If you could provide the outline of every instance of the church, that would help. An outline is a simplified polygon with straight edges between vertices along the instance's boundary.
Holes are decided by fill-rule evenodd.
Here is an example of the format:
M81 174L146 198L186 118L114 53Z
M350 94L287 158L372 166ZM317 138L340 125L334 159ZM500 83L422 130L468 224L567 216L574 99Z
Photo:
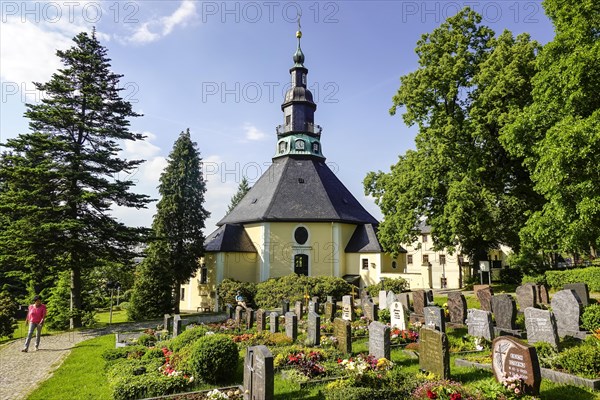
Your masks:
M205 256L201 261L201 267L195 277L181 287L181 310L219 310L215 287L226 278L249 282L259 282L291 274L340 277L361 288L378 283L383 277L394 278L402 277L408 272L405 251L395 257L383 251L377 237L378 221L368 213L326 164L321 140L322 128L315 123L315 112L317 108L307 84L308 69L304 66L305 58L300 46L302 33L298 31L296 35L298 42L291 69L291 87L286 93L281 109L283 113L283 124L277 127L275 153L270 166L232 211L217 223L218 228L205 239Z

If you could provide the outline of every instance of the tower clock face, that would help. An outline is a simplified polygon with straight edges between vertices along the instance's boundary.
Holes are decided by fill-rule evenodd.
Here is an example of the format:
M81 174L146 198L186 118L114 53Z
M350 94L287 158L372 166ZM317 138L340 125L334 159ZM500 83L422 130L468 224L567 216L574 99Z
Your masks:
M304 150L305 148L305 142L302 140L298 140L295 142L295 146L296 150Z

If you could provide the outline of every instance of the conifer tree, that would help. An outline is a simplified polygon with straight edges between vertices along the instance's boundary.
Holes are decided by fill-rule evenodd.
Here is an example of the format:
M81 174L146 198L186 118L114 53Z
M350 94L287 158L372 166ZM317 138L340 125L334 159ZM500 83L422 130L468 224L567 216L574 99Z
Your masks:
M250 187L247 178L244 176L238 187L237 191L231 199L230 204L228 207L227 213L230 213L237 205L243 198L250 189Z
M2 213L8 213L13 237L4 237L4 246L0 246L0 259L7 257L6 250L19 250L19 258L26 259L29 252L36 251L51 243L53 250L42 270L54 267L70 271L70 327L81 327L82 293L82 278L101 260L128 263L133 257L133 246L140 241L145 229L128 227L118 221L110 214L112 205L142 208L150 201L147 196L129 192L133 183L129 180L121 180L119 176L128 175L144 161L121 159L118 154L122 140L142 140L144 136L130 131L128 118L139 116L120 95L119 81L122 76L112 72L106 48L99 43L94 30L91 35L83 31L74 38L74 46L65 51L56 51L63 65L47 83L35 83L36 89L46 94L39 104L27 104L26 117L30 119L30 132L7 142L0 169L10 165L10 173L0 173L6 184L13 189L3 199ZM32 167L22 160L32 159L32 153L41 159L42 167L36 170L30 185L25 185ZM25 226L37 235L30 238L30 242L22 243L29 233L18 226ZM45 196L41 205L38 195L41 191Z

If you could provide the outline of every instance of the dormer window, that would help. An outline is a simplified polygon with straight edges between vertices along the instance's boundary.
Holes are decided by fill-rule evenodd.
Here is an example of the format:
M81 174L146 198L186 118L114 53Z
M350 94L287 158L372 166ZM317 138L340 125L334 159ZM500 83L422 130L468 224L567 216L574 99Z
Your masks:
M291 115L286 115L285 119L285 123L286 125L290 125L291 121Z
M283 141L279 143L279 153L284 153L286 150L286 142Z
M305 150L305 144L304 140L300 139L299 139L295 141L295 149L298 150Z
M302 75L302 84L305 85L306 85L306 75L304 72Z
M319 143L315 142L312 145L312 149L314 153L319 153Z

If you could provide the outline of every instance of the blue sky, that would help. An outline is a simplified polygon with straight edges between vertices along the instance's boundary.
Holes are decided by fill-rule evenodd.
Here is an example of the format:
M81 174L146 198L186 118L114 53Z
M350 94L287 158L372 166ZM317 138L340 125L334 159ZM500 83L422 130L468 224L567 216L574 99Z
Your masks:
M144 142L125 143L124 156L148 160L131 178L137 183L136 191L157 197L158 179L174 142L181 131L189 128L203 157L208 188L205 207L213 214L207 222L207 235L224 215L231 197L244 174L253 182L266 170L275 151L275 126L284 122L280 108L296 46L296 15L302 13L302 43L310 88L318 106L314 121L323 127L323 151L331 168L366 208L378 219L382 216L373 201L363 195L362 180L368 171L386 170L408 149L414 146L415 129L405 126L400 115L389 116L391 100L399 85L399 77L419 67L414 49L421 34L430 32L446 18L467 4L483 15L483 22L499 33L506 28L516 34L526 32L543 44L551 40L554 32L539 1L248 1L52 1L30 2L2 0L0 4L2 19L0 27L0 75L1 81L0 142L28 131L28 122L23 116L26 101L35 102L43 95L35 91L32 81L47 81L60 65L54 51L70 47L72 36L95 25L102 44L106 46L115 72L122 74L123 95L145 116L131 120L133 129L149 136ZM153 205L146 210L115 209L113 214L127 224L150 226L155 209Z

